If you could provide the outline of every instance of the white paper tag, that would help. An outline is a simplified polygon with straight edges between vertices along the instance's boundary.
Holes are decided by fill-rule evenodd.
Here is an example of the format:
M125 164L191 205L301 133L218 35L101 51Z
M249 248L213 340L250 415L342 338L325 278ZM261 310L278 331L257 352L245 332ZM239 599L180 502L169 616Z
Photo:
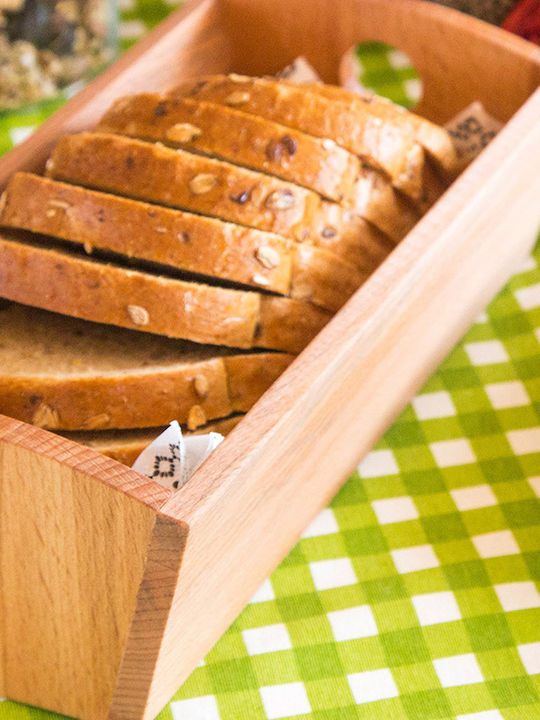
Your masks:
M214 432L203 435L183 436L181 428L177 421L173 421L164 432L155 439L139 456L131 468L171 490L176 490L183 486L214 449L225 439L221 434Z
M504 124L487 113L481 102L475 101L447 123L444 127L452 137L458 156L466 162L470 162L484 149L500 130Z

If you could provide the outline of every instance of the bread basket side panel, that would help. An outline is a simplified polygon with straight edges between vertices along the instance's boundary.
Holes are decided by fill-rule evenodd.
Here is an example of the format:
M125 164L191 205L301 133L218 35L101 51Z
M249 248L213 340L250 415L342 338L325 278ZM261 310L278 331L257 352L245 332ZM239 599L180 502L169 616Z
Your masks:
M235 71L255 75L275 72L300 54L305 55L327 82L337 82L337 71L341 55L354 44L363 41L384 41L402 50L411 58L424 83L424 96L416 111L438 122L445 122L474 100L481 100L491 114L506 121L524 102L540 83L540 49L516 36L474 18L442 6L417 0L342 0L334 3L323 0L224 0L228 32L233 40Z
M56 460L47 448L51 434L5 418L0 419L0 604L1 609L0 636L3 681L2 694L9 698L85 720L100 720L106 717L135 605L136 597L143 572L147 548L155 522L156 510L80 469L94 454L99 467L99 455L72 443L62 442ZM125 468L125 474L136 475Z

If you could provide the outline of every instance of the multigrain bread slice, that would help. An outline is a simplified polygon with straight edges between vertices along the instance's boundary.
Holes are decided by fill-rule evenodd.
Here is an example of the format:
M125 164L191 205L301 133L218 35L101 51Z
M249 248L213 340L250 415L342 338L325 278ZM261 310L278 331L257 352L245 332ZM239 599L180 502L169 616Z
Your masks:
M118 99L104 116L96 129L101 132L120 134L166 144L213 156L279 177L317 192L327 199L339 202L349 207L397 241L401 240L419 218L419 211L398 194L384 175L360 163L357 157L328 138L317 138L258 116L249 114L228 106L185 98L170 98L156 94L141 94Z
M366 110L386 122L398 123L401 127L410 127L415 138L424 149L435 166L447 180L452 180L462 168L462 164L457 155L454 143L446 129L386 99L369 92L362 94L356 93L339 86L316 83L309 83L302 86L312 92L334 101L348 103L355 111L362 112Z
M235 412L246 412L292 361L293 355L265 352L248 354L109 327L13 303L5 303L0 308L0 412L38 426L57 430L91 430L115 428L139 428L165 424L175 419L192 430L212 419L225 417Z
M217 75L182 84L169 92L170 97L188 97L227 105L251 114L258 115L320 138L329 138L364 160L369 166L384 171L395 186L413 199L421 197L424 154L422 146L417 142L415 128L410 124L398 122L393 118L383 119L370 111L367 103L352 104L340 99L330 98L306 86L268 78L254 78L236 75Z
M0 296L14 301L89 320L202 343L242 348L261 347L295 353L301 351L331 317L329 313L307 302L246 291L212 286L175 279L86 258L68 250L42 246L28 238L24 242L5 233L0 235Z
M322 140L263 118L227 106L184 98L170 98L157 94L140 94L118 99L100 121L96 129L100 132L121 134L164 143L216 157L279 177L317 192L328 199L339 202L351 198L355 180L359 171L359 161L356 157L330 140Z
M92 448L98 452L126 465L131 466L144 449L149 445L166 429L161 427L127 430L64 432L58 433L69 439ZM183 434L189 436L216 432L226 435L243 419L244 414L239 414L226 418L211 422L193 431L182 427Z
M362 272L368 274L374 271L393 249L401 237L392 240L384 233L352 211L334 203L322 202L313 228L317 247L324 248L351 263Z
M313 192L272 177L221 161L143 141L117 135L98 133L82 133L61 138L47 164L47 175L51 178L213 216L225 220L303 241L309 238L315 213L320 205L320 198Z
M171 268L273 291L299 299L305 299L332 311L338 310L367 277L367 270L361 270L324 249L298 245L274 234L228 223L211 218L165 208L75 186L30 174L20 173L13 175L4 193L0 215L0 226L22 229L81 244L89 254L95 248L136 259L159 264L165 269Z
M203 213L258 229L271 232L330 250L328 241L330 235L332 252L347 261L355 263L351 244L356 246L358 256L363 257L363 245L386 244L380 232L365 222L359 223L350 212L335 203L325 202L314 192L258 172L143 141L116 135L97 133L84 133L61 138L48 162L47 173L51 178L133 198ZM205 192L193 193L189 186L191 180L211 175L197 171L212 169L215 185L211 179ZM332 218L331 224L326 220L329 214ZM360 262L359 269L363 271L364 267Z

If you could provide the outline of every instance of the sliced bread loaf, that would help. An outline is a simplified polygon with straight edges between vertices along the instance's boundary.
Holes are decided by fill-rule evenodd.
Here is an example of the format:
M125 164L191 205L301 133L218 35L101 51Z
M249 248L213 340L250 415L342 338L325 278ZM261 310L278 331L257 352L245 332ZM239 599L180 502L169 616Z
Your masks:
M4 233L0 237L0 297L89 320L197 342L245 348L258 347L299 352L329 320L330 314L307 302L257 293L217 287L165 277L156 274L127 269L118 265L87 259L67 250L43 246L29 239L15 238ZM285 313L288 320L282 334L279 327Z
M12 177L5 192L0 210L0 225L32 231L81 244L89 255L94 248L153 263L159 263L162 270L177 269L273 291L296 298L310 300L315 304L332 311L338 310L362 283L367 273L324 249L297 245L277 235L190 213L173 210L83 188L25 173L18 173Z
M65 432L59 433L65 437L91 448L128 466L132 465L143 450L161 434L166 427L156 427L143 429L125 430ZM197 435L212 432L217 432L226 435L242 420L244 414L238 414L227 418L208 423L194 431L183 429L184 435Z
M315 191L328 199L339 202L351 198L359 166L358 158L329 140L322 140L264 118L248 114L231 107L187 98L169 98L156 94L140 94L119 99L107 112L96 127L99 132L116 133L154 141L159 141L193 151L197 151L276 176Z
M269 78L254 78L236 75L220 75L207 77L197 82L187 82L169 92L171 97L189 97L227 105L258 116L264 117L323 139L328 138L360 157L370 166L384 171L395 186L414 199L421 197L422 171L424 160L423 149L416 140L414 128L410 124L397 122L393 119L383 119L370 112L368 105L364 103L354 104L338 99L327 97L305 86Z
M83 133L61 138L47 164L47 175L51 178L213 216L221 219L272 232L301 241L309 239L314 215L320 204L319 197L313 192L272 177L221 161L170 148L117 135L98 133Z
M126 196L203 213L292 238L297 242L310 242L314 245L330 249L326 236L331 235L331 252L354 264L350 251L352 230L361 255L364 242L371 244L384 241L380 233L362 223L351 221L352 214L335 203L322 202L316 193L258 172L154 144L121 136L96 133L84 133L61 139L48 163L47 170L49 177ZM208 177L206 192L195 192L189 187L190 181ZM213 175L195 171L212 169ZM333 217L333 223L327 223L328 213ZM344 249L340 245L342 237Z
M119 99L108 111L98 125L99 132L114 133L163 143L216 157L276 176L312 190L331 200L342 203L372 223L396 241L401 240L419 217L419 212L399 195L385 176L359 162L357 157L339 146L330 138L321 139L284 126L267 119L223 105L185 98L170 98L155 94L141 94Z
M165 424L175 419L193 429L209 420L248 410L292 360L293 356L282 353L243 353L109 327L13 303L4 303L0 308L0 412L41 427L64 430L93 430L111 428L137 428Z

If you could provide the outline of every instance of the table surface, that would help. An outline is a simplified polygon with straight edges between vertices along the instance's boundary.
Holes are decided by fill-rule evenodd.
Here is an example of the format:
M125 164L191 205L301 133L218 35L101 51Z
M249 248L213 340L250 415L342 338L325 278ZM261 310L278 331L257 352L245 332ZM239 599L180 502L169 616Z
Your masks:
M312 526L158 717L162 720L260 720L279 718L346 720L377 717L383 720L532 720L540 717L540 247L482 315ZM122 47L127 47L176 7L161 0L121 0ZM59 104L53 101L47 106L0 118L0 153L21 140ZM6 701L0 703L0 720L61 718L54 714Z

